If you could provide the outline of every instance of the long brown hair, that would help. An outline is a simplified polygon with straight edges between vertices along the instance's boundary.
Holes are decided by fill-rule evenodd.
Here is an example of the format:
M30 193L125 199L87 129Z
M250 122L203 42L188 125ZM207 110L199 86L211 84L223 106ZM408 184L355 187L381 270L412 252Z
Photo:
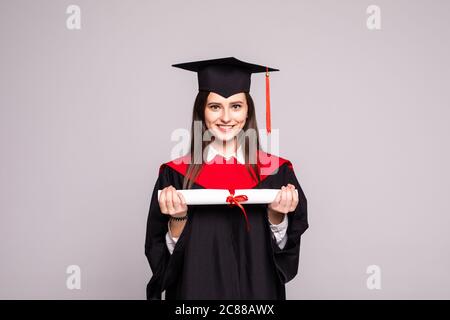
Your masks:
M199 175L203 165L203 154L206 147L211 141L201 141L201 161L194 161L194 125L195 121L201 121L202 125L201 133L203 138L205 131L208 130L205 123L205 118L204 118L207 99L210 92L208 91L199 91L196 97L194 104L191 128L190 162L183 183L183 189L191 189L193 184ZM254 103L252 98L248 92L245 92L246 99L248 107L248 112L246 122L241 132L241 134L249 129L253 129L256 134L255 136L256 142L256 154L253 155L258 163L260 146ZM248 136L242 136L244 139L244 148L245 166L251 177L259 183L261 181L260 177L260 173L256 164L257 163L250 163L250 141Z

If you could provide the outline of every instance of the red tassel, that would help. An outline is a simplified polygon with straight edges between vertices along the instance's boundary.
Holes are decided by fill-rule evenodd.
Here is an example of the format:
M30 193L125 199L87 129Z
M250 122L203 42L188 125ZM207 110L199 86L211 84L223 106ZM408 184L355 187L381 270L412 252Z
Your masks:
M229 189L230 195L226 198L226 202L229 202L229 206L232 207L236 205L239 207L244 215L246 222L247 232L251 231L250 230L250 226L248 221L248 217L246 213L245 209L240 203L240 202L244 202L248 200L248 197L245 195L238 195L236 196L234 195L235 191L234 189Z
M266 67L266 129L268 134L271 133L271 124L270 105L270 87L269 74L268 67Z

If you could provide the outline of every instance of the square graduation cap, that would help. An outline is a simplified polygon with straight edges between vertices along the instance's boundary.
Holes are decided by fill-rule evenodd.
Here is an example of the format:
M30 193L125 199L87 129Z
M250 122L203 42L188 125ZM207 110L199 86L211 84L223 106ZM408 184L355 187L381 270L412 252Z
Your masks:
M248 63L237 59L233 57L226 57L217 59L205 60L174 64L171 66L187 70L197 72L198 78L199 91L212 91L226 98L237 93L250 91L251 75L253 73L265 72L266 78L266 127L267 133L271 133L270 114L270 94L269 71L280 71L276 69L264 66Z

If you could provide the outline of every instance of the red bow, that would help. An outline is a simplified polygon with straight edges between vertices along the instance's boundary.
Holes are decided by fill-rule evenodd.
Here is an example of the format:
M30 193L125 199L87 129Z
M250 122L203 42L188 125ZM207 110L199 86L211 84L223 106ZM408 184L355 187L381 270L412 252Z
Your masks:
M247 201L248 199L249 198L245 195L239 195L235 196L234 193L235 193L234 189L229 189L230 195L227 197L226 202L229 202L229 206L232 207L235 205L239 206L239 207L242 211L245 217L246 221L247 230L249 233L250 227L248 222L248 218L246 212L244 208L239 202Z

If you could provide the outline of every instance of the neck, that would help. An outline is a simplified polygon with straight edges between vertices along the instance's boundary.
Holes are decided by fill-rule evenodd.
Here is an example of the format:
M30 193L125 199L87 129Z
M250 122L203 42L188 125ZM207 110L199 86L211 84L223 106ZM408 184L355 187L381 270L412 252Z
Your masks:
M237 147L236 138L232 138L234 139L227 141L215 140L212 142L212 146L219 152L223 154L226 158L227 157L231 155L236 154L237 150Z

